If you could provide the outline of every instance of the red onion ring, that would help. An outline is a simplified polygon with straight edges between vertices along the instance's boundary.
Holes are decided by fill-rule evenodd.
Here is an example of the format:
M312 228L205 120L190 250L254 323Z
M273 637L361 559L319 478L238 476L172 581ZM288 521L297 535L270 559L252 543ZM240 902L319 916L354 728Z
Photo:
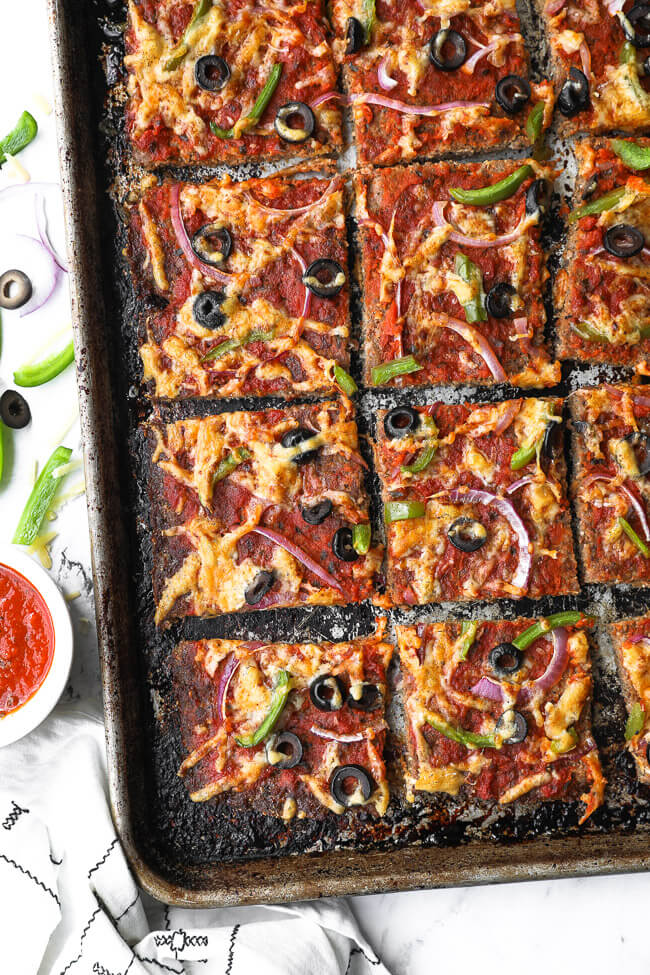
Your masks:
M386 54L379 64L377 74L379 86L385 91L389 91L396 87L398 83L395 79L391 78L388 74L387 67L388 54Z
M483 676L477 683L470 688L470 693L490 701L499 702L503 700L503 690L500 685L488 678Z
M36 272L27 264L29 275L33 285L33 293L28 302L20 309L19 317L22 318L31 314L45 305L55 291L61 272L52 255L40 240L24 235L16 235L16 239L25 242L25 256L28 262L33 259Z
M321 738L335 741L341 743L350 743L363 741L365 737L364 733L348 734L337 734L328 730L313 725L309 728L311 733Z
M501 435L510 425L519 412L522 404L521 400L514 400L509 403L507 408L495 426L493 432L497 436Z
M220 717L222 721L226 721L226 699L229 686L234 675L240 664L240 660L236 657L234 653L230 653L227 659L218 683L216 701L216 712Z
M535 481L535 477L532 475L528 475L519 479L512 484L506 488L506 493L510 495L520 488L527 484Z
M401 101L373 93L365 92L349 96L348 103L352 105L361 104L368 104L391 109L408 115L430 117L459 108L473 108L478 107L489 108L489 103L484 103L468 101L456 101L434 105L423 106L417 105L409 105Z
M338 177L334 177L329 184L321 196L312 202L303 206L295 208L275 208L258 200L248 192L245 195L246 199L265 211L280 215L294 216L305 213L325 199L331 192L333 187Z
M311 306L312 293L303 283L304 291L305 291L302 311L300 317L304 318L308 317ZM291 246L291 251L296 260L299 264L301 269L301 277L306 272L307 266L305 260L295 248Z
M60 190L59 184L47 182L30 182L13 184L0 190L0 201L4 197L9 197L15 193L26 191L39 192L37 191L55 189Z
M448 316L444 316L444 321L440 321L441 327L446 327L458 334L474 348L474 343L479 346L479 352L494 379L499 382L507 382L507 375L487 338L479 331L467 322Z
M302 548L273 529L261 526L257 526L245 534L256 533L268 539L281 547L299 561L324 583L330 587L343 593L343 587L336 578L324 569L309 555Z
M176 183L172 186L170 197L170 212L172 225L178 242L189 263L197 269L206 277L211 278L224 284L230 284L232 280L232 275L223 272L207 264L199 259L193 249L183 221L181 211L180 194L181 188L180 184Z
M482 45L473 39L471 39L473 43L477 45L479 49L463 64L461 70L466 73L473 74L475 67L479 60L498 47L500 41L504 41L508 43L515 42L521 39L519 34L505 34L497 36L500 38L486 45Z
M61 271L68 273L68 266L66 261L60 257L58 253L52 244L49 237L46 211L45 204L45 198L38 194L34 198L37 230L41 242Z
M492 240L484 238L472 237L467 236L457 231L451 223L443 216L447 201L436 201L433 206L432 213L436 226L443 226L448 225L453 227L448 239L465 246L490 248L502 246L510 243L520 237L523 232L521 229L521 222L517 228L508 234L497 237Z
M565 671L568 661L568 634L566 629L561 626L552 631L553 645L553 652L547 668L539 678L522 686L517 699L517 704L524 704L531 700L539 691L547 691L557 684Z

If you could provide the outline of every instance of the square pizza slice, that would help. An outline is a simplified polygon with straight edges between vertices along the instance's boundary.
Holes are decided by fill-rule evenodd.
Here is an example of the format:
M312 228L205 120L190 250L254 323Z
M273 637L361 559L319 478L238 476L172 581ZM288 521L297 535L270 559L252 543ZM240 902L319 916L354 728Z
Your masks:
M530 620L432 623L397 627L408 734L410 800L417 792L457 794L505 805L523 797L537 801L556 799L585 802L580 824L603 802L604 784L597 747L591 733L590 707L592 686L588 641L584 628L588 621L578 612L565 612L537 621Z
M494 404L434 404L429 406L399 407L378 413L376 459L384 499L388 563L388 592L395 605L414 605L440 601L533 597L578 592L569 509L565 486L566 469L561 446L562 400L551 398L526 398Z
M349 290L343 180L335 176L329 180L280 177L233 182L229 177L201 184L167 182L147 188L131 209L129 255L138 290L155 306L147 318L141 353L144 380L153 396L169 398L205 396L224 397L280 395L288 398L333 391L338 378L349 381Z
M274 0L255 0L249 3L226 0L129 0L125 63L128 73L127 131L137 160L150 167L173 164L242 163L258 160L332 153L341 147L340 111L336 102L326 97L336 88L336 74L322 0L293 5Z
M259 810L288 820L364 810L379 817L385 814L390 800L383 755L385 734L386 669L394 648L378 636L341 643L303 644L267 644L215 639L182 643L173 654L173 670L180 717L182 743L186 756L179 770L193 801L204 801L227 793L240 792Z
M555 299L560 315L558 325L558 355L564 359L601 362L630 367L646 375L650 370L650 249L650 139L629 140L617 139L597 142L584 141L574 146L579 168L574 208L569 216L570 226L565 265L556 279Z
M372 547L364 471L351 404L327 403L255 412L236 412L164 423L155 420L143 426L152 452L149 477L150 517L153 545L153 582L157 624L178 617L215 615L246 610L318 604L348 604L371 596L375 576L381 563L381 550Z
M566 134L582 131L603 133L620 130L630 132L650 130L650 94L644 62L650 42L650 20L646 5L632 0L536 0L546 25L551 49L551 68L558 95L557 106L562 122L559 132Z
M332 14L336 37L333 44L336 59L343 66L343 78L352 110L359 161L381 165L453 153L515 147L519 149L536 141L551 122L554 99L553 87L547 80L538 84L531 82L528 57L514 0L463 0L451 3L447 0L405 0L397 5L384 0L332 0Z
M644 395L642 387L604 386L578 390L571 397L574 437L575 474L572 487L577 512L581 561L585 582L643 585L650 583L650 527L648 521L648 504L650 497L650 396Z
M650 615L641 617L625 619L611 625L610 630L628 714L625 732L628 748L634 760L639 780L646 785L650 785Z
M361 262L364 291L365 373L367 384L400 386L445 383L471 383L485 385L506 382L523 387L552 386L560 380L560 364L551 360L544 339L545 315L543 291L548 275L540 240L541 225L552 191L552 171L532 160L455 164L446 162L362 173L357 177L357 217L361 241Z

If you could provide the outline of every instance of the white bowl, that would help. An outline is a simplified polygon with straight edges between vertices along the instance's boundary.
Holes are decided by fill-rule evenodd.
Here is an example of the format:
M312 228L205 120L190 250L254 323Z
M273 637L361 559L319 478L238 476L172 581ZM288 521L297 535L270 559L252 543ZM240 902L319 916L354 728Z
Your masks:
M0 564L13 569L20 573L39 591L50 611L53 623L55 644L52 662L46 678L31 698L16 710L0 718L0 747L8 745L23 737L39 725L51 712L61 696L69 677L73 652L73 632L67 605L61 593L49 575L35 562L16 546L0 544Z

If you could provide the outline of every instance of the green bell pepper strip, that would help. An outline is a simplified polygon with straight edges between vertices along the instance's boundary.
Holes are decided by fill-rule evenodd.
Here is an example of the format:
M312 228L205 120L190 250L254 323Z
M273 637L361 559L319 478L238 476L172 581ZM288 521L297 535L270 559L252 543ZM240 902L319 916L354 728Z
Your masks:
M533 144L537 143L541 138L545 106L543 102L537 102L531 109L527 117L526 124L526 132L528 137Z
M276 677L269 711L265 718L254 733L245 738L236 738L236 743L245 748L254 747L259 744L272 732L284 709L291 689L291 676L286 670L280 670Z
M38 363L26 365L14 372L13 376L15 384L22 387L33 387L43 385L57 376L69 365L74 361L74 350L73 341L71 340L63 350Z
M630 710L625 727L625 738L627 742L636 735L640 733L643 727L645 719L645 712L643 706L638 702L634 702Z
M475 292L476 296L463 305L467 322L472 323L480 321L487 321L487 315L482 273L479 267L464 254L459 252L455 257L455 273L466 283L470 285L477 285Z
M416 500L417 501L399 501L387 502L384 507L385 524L390 524L396 521L407 520L422 517L426 514L426 507L424 503Z
M239 447L227 455L219 464L213 476L213 483L217 483L228 476L241 464L250 459L252 455L246 448Z
M626 187L617 187L597 199L583 205L569 214L568 219L570 223L575 222L583 217L598 214L614 208L622 199L626 191Z
M352 529L352 541L354 550L360 555L366 555L370 547L371 537L371 526L366 522L361 524L355 524Z
M644 147L635 142L629 142L622 139L612 139L609 143L616 154L628 168L638 171L650 168L650 146Z
M399 376L409 374L423 369L412 355L408 355L377 366L373 367L371 373L371 381L374 386L381 385Z
M525 164L503 179L493 184L476 189L450 188L449 193L455 201L464 204L486 206L499 202L512 196L526 179L533 174L533 169L529 164ZM541 107L543 116L543 103Z
M619 516L617 520L619 526L627 536L633 543L645 558L650 558L650 549L646 543L641 538L624 517Z
M196 25L208 12L212 5L212 0L197 0L190 20L179 42L172 51L169 58L164 66L164 70L168 72L176 70L180 65L189 51L189 45L188 40L190 32Z
M236 339L230 339L225 341L212 349L203 356L200 361L204 362L216 359L234 350L252 343L269 341L274 338L274 332L253 331L240 340Z
M363 21L365 34L365 40L366 44L369 44L371 40L372 32L376 19L376 0L362 0Z
M558 755L565 754L573 750L579 742L579 736L574 727L570 727L566 729L572 740L571 744L567 745L557 740L551 740L550 747L553 752Z
M544 434L539 439L529 446L519 448L512 456L510 466L513 471L519 470L526 466L536 457L541 449L543 442Z
M462 623L461 630L461 637L463 638L461 647L461 651L459 656L461 660L465 660L476 639L478 630L479 623L476 621L466 621Z
M334 378L336 383L339 387L346 395L351 396L355 394L358 390L358 386L352 377L339 365L334 365Z
M591 621L591 617L584 616L580 611L564 611L550 615L527 628L519 636L512 640L513 645L523 651L529 646L539 637L559 627L571 626L583 620L587 620Z
M621 47L619 53L619 61L621 64L630 63L636 63L636 51L634 46L630 41L625 41Z
M427 723L442 735L468 747L485 748L495 748L495 741L493 735L483 735L457 728L435 718L429 714L426 719Z
M573 322L571 325L572 330L585 341L591 341L606 344L610 343L608 337L590 324L586 322Z
M247 128L256 124L260 119L264 113L279 83L283 68L282 63L278 63L273 66L268 79L252 108L251 111L245 118L248 123ZM234 125L229 129L222 129L211 122L210 125L211 132L221 138L228 139L233 137L234 131Z
M73 450L59 445L54 451L43 468L30 494L17 526L13 539L13 544L30 545L37 537L44 517L49 508L60 481L60 477L54 477L53 472L58 468L68 463Z
M401 465L401 473L417 474L425 470L431 462L436 454L437 448L437 444L430 444L420 451L419 455L413 463L409 465Z
M638 102L644 105L647 103L648 95L640 83L636 49L631 42L627 41L622 45L619 54L619 63L630 65L630 85Z
M24 149L35 137L38 131L38 127L36 121L28 111L24 111L20 117L14 129L0 141L0 167L6 160L6 154L15 155Z

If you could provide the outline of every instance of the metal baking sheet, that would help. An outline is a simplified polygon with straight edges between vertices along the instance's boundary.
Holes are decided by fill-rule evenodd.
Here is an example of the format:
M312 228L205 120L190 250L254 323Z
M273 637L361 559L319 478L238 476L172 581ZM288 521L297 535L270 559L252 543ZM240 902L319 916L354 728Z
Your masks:
M111 803L118 832L138 880L153 896L172 904L200 907L281 901L322 896L642 870L649 869L650 791L636 784L632 764L622 746L624 711L607 640L595 643L595 731L609 784L606 805L580 830L575 805L558 802L526 805L497 812L460 803L429 800L410 805L397 797L394 811L383 823L361 822L355 833L341 833L337 817L287 827L232 803L192 804L176 774L180 752L168 667L169 650L180 636L220 635L285 639L336 639L370 631L373 615L369 606L271 612L178 624L161 634L153 628L145 499L140 492L141 455L136 425L152 409L139 391L136 328L138 313L121 253L124 235L120 217L125 157L119 98L107 98L106 79L120 87L120 7L101 0L48 0L57 98L56 110L71 273L71 288L106 725ZM394 620L443 618L446 614L484 616L538 615L571 605L594 611L602 620L645 610L647 598L643 591L586 587L578 598L467 607L429 607L391 615ZM358 414L361 433L370 432L375 408L396 402L400 393L366 393L359 398ZM438 398L496 399L513 393L508 388L413 393L421 403ZM622 375L609 370L573 369L554 393L568 394L576 386ZM233 404L191 402L164 407L169 417L233 408ZM399 764L399 734L388 745ZM377 514L377 484L371 485Z

